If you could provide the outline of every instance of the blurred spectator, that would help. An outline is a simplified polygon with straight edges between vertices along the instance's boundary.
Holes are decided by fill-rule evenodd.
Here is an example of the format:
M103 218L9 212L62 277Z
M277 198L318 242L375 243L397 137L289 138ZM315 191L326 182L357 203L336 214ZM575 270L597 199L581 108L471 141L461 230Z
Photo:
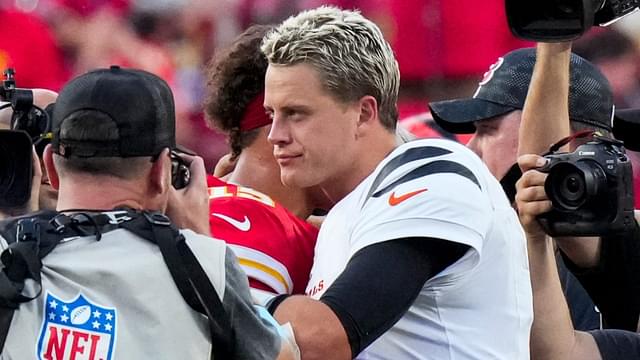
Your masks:
M253 24L262 24L277 23L283 20L292 14L297 9L296 0L239 0L238 15L242 27L245 28Z
M16 69L16 85L25 88L44 88L52 90L58 90L68 77L63 65L63 58L47 25L36 16L14 10L0 8L0 33L3 34L0 44L0 72L9 67Z
M56 11L48 13L61 45L65 48L74 72L79 73L97 67L102 67L112 64L143 69L159 76L169 83L173 91L176 103L176 135L178 144L195 152L203 158L207 169L211 171L221 155L227 152L222 136L206 127L202 113L204 78L201 68L213 51L213 25L207 12L196 10L204 8L200 5L191 9L189 0L167 0L159 1L137 0L109 0L101 1L59 0Z
M130 8L127 3L119 0L95 1L69 0L59 0L58 8L51 15L50 19L60 45L64 47L70 57L75 73L83 73L93 68L102 67L112 64L140 68L158 75L171 84L173 80L173 62L167 50L162 44L155 42L148 32L146 37L141 37L127 21Z
M640 107L640 51L637 44L624 34L612 28L595 29L588 35L576 42L574 46L574 52L595 64L604 74L610 83L614 94L614 102L618 108Z
M462 96L471 91L475 83L475 76L482 73L496 56L529 43L516 39L510 32L506 22L503 0L491 0L480 2L471 2L459 0L440 1L434 0L273 0L267 1L239 0L239 11L242 27L254 23L276 23L298 11L317 7L321 5L332 5L347 9L357 9L377 24L394 50L401 73L401 88L399 102L401 118L426 111L426 98L439 99Z
M107 7L119 13L125 13L129 7L130 0L54 0L60 5L65 7L75 12L79 15L85 17L90 16L103 8Z

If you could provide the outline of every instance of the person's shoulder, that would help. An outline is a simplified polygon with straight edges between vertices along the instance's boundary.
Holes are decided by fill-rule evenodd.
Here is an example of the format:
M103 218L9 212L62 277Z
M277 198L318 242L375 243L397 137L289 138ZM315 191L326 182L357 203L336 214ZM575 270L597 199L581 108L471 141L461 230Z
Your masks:
M207 175L207 179L206 177L208 187L225 186L229 184L225 182L221 179L213 175Z
M50 210L45 210L36 212L0 220L0 236L4 237L6 241L11 242L15 241L15 228L20 220L28 219L32 219L44 221L48 221L58 214L56 211Z
M220 244L224 245L225 244L224 240L219 239L214 237L198 233L190 229L189 229L183 228L185 229L179 229L180 234L184 236L188 241L205 241L209 243Z
M426 139L418 139L400 145L386 157L385 161L402 159L406 162L417 160L422 160L435 161L440 160L444 157L449 160L467 163L475 163L479 161L477 155L464 145L452 140L435 138L430 138Z
M225 254L227 250L227 244L224 240L209 236L201 234L195 232L190 229L179 229L180 233L182 234L189 245L193 249L198 251L217 252L215 253Z
M386 182L401 177L406 181L435 174L443 174L449 176L465 176L479 186L480 184L478 177L482 177L487 174L482 174L484 166L479 158L465 146L454 141L443 139L419 139L400 145L379 164L374 173L374 185L378 185L384 178Z
M58 212L51 210L43 210L35 212L7 218L0 220L0 225L10 224L15 223L22 219L26 219L31 218L37 219L48 220L55 216Z
M184 236L186 242L195 255L201 255L212 261L216 260L220 261L226 257L228 253L228 248L227 243L223 240L213 237L197 233L189 229L179 229L180 234Z

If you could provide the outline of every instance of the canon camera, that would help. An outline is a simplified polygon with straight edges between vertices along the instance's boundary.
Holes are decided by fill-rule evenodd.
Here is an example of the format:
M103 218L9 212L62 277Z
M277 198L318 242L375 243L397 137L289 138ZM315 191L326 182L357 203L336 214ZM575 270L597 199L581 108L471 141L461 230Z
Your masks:
M552 236L598 236L630 230L634 227L634 202L631 164L620 141L602 137L594 136L592 140L580 146L573 153L562 153L547 155L548 163L539 170L548 173L544 188L553 206L552 210L537 217L546 233Z

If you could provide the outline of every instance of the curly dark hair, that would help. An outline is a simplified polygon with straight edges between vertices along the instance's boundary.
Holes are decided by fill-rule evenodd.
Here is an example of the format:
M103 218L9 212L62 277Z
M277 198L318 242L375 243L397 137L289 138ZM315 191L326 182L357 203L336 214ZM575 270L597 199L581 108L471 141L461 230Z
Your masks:
M237 158L245 147L251 144L257 137L259 129L241 132L240 127L241 121L248 105L257 95L264 91L264 79L268 63L260 48L263 37L274 27L269 25L253 25L237 37L229 47L214 56L207 66L207 93L204 106L208 124L226 133L232 153L232 159Z

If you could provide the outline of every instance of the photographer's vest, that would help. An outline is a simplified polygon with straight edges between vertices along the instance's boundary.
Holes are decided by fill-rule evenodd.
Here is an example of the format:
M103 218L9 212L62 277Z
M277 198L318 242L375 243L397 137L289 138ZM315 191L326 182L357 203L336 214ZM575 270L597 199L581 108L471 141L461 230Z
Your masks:
M198 234L188 231L179 232L163 214L127 210L69 215L47 212L0 222L0 234L9 244L0 256L0 344L1 358L15 358L24 354L43 359L73 358L84 359L113 359L115 351L128 357L148 351L165 354L167 358L192 358L196 355L208 354L215 359L233 359L233 330L221 302L225 285L225 246L223 242L197 238Z

